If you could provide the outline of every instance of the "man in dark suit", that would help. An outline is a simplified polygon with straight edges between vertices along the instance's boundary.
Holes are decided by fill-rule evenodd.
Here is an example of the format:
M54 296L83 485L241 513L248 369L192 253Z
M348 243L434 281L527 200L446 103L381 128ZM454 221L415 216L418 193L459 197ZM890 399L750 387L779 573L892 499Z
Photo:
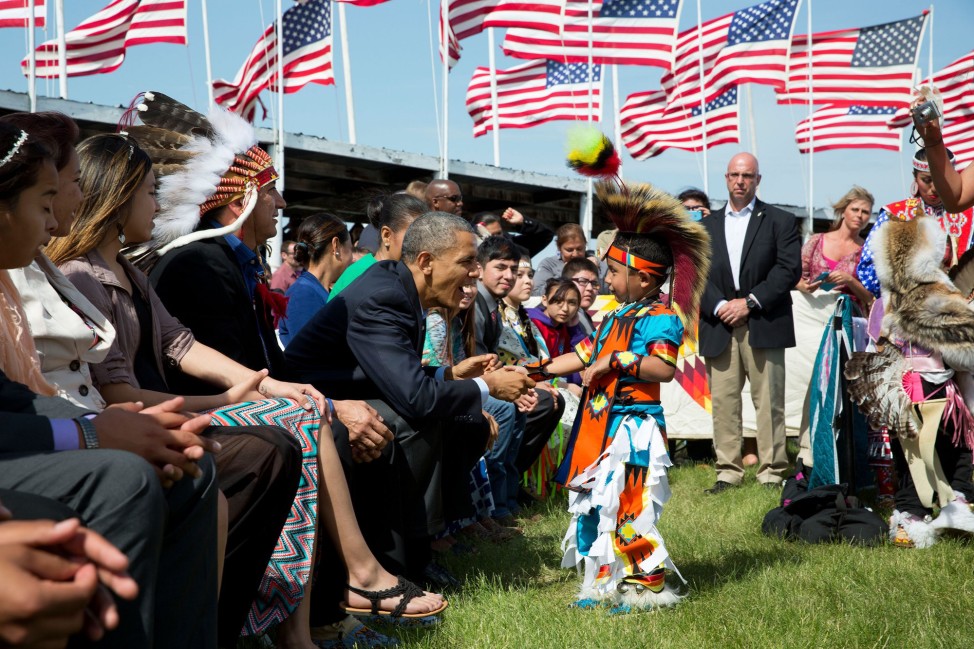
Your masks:
M473 285L480 274L473 228L459 216L434 211L419 218L408 228L402 244L402 262L377 262L356 281L356 291L345 291L321 309L287 346L286 357L291 377L310 382L333 398L365 398L380 414L395 436L381 458L368 464L353 464L344 458L356 513L365 538L387 569L417 575L426 562L430 536L443 529L444 521L462 515L470 505L466 477L484 450L489 428L482 415L482 403L488 394L511 402L534 384L520 371L500 370L480 375L495 357L488 355L475 356L453 367L429 368L422 365L426 311L433 307L455 312L463 296L462 287Z
M731 158L725 177L730 197L726 206L703 221L713 244L713 259L706 288L701 301L699 326L700 354L706 359L712 402L717 481L707 492L715 494L740 484L744 475L742 452L741 392L747 377L757 416L758 481L766 485L780 485L787 467L784 418L785 348L796 345L790 293L801 275L800 240L794 217L755 198L761 178L757 158L745 152Z

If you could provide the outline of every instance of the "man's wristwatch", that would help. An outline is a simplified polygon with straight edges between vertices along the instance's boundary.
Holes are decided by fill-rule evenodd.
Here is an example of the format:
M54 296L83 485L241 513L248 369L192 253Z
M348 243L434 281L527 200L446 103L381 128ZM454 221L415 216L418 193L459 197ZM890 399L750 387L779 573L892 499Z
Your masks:
M749 311L755 309L758 305L754 298L749 295L745 297L745 303Z
M96 428L92 421L85 416L80 416L73 419L79 426L82 433L84 444L84 448L89 449L95 449L99 448L99 442Z

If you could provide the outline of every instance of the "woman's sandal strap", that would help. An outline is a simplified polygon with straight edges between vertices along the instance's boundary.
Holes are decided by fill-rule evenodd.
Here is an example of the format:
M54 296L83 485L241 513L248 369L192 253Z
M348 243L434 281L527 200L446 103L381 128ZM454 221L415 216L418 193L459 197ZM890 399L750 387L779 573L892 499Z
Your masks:
M401 576L397 576L398 581L396 585L388 589L376 591L369 591L346 585L350 591L368 599L371 604L371 614L376 615L380 614L379 604L381 600L401 596L399 603L389 615L395 618L401 617L411 600L424 594L424 590Z

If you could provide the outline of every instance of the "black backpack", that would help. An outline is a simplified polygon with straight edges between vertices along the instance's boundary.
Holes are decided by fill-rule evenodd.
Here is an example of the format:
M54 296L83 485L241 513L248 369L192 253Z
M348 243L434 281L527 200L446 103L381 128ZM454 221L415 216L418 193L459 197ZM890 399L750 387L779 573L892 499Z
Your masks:
M807 480L793 477L787 480L782 492L782 505L768 512L762 524L762 531L765 535L814 543L844 541L859 545L872 546L883 542L888 536L888 526L880 516L862 506L858 498L847 495L849 487L845 484L825 485L809 490Z

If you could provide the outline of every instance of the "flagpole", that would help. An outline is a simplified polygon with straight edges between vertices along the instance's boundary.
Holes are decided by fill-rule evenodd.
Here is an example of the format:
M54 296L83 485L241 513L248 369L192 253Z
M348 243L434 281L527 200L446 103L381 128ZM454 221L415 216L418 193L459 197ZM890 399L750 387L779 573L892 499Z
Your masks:
M205 61L207 80L208 99L209 103L207 107L212 108L215 103L212 72L211 57L211 50L208 26L208 17L207 0L202 0L201 4L202 8L202 21L204 45Z
M591 127L594 117L594 105L593 101L594 89L594 54L593 31L594 13L593 0L589 0L588 5L588 78L589 82L588 103L588 122ZM591 237L593 233L593 182L590 178L587 183L586 196L586 208L582 216L582 228L586 237Z
M593 121L594 113L594 107L592 99L594 94L594 58L593 25L594 17L593 4L594 0L589 0L588 5L588 102L588 121L590 125Z
M703 52L702 23L702 17L701 0L697 0L697 21L698 33L697 37L698 47L698 62L700 97L702 146L703 160L703 177L704 193L709 195L708 141L705 88Z
M66 49L66 34L64 26L64 19L63 0L56 0L55 9L56 13L57 27L58 58L59 76L59 94L62 99L68 99L67 74Z
M29 111L32 113L36 112L36 77L35 26L35 0L28 0L28 15L27 19L29 60L28 69L28 83Z
M750 142L750 151L757 159L758 155L758 147L756 133L756 127L751 90L751 84L745 84L745 91L747 106L747 113L749 126Z
M354 112L354 104L352 92L351 68L350 62L346 23L346 11L344 2L338 2L339 22L344 78L344 85L349 138L349 144L356 144L356 130Z
M495 37L494 28L492 27L487 30L488 34L490 90L491 94L491 120L493 132L493 146L494 166L500 166L499 118L498 111L498 96L496 76L495 47Z
M614 117L614 125L615 149L621 153L622 149L621 134L621 123L619 99L618 74L618 65L612 65L612 84L613 100L612 104L615 112Z
M814 132L813 109L813 80L814 82L812 47L813 42L812 21L812 0L808 0L807 23L807 57L808 69L807 73L808 83L808 108L809 130L809 183L807 235L811 235L814 231Z
M442 148L440 166L440 179L447 179L449 174L448 155L448 85L449 77L450 45L448 34L450 28L449 13L449 0L441 0L441 12L442 32L441 36L444 49L442 58L443 66L442 74L443 132Z
M275 161L275 167L278 173L276 184L277 190L283 194L285 187L285 138L284 115L284 73L283 52L284 48L283 39L283 13L282 0L277 0L276 7L277 13L276 30L278 109L277 113L278 122L277 143ZM283 211L279 211L276 231L274 239L273 249L279 252L282 248L283 240L284 217Z
M931 88L933 86L934 70L934 58L933 54L934 46L933 29L934 5L931 3L929 10L929 17L928 21L929 27L929 48L928 52L929 60L929 76Z

